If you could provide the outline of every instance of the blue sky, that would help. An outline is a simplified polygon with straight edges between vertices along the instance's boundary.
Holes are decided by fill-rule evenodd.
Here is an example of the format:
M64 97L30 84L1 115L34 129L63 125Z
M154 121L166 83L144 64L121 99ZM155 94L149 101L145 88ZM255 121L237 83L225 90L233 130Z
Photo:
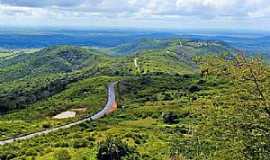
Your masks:
M218 28L231 30L242 29L270 30L270 4L269 0L0 0L0 26L47 26L70 27L123 27L146 28L163 28L180 29L184 28L197 29L209 29Z

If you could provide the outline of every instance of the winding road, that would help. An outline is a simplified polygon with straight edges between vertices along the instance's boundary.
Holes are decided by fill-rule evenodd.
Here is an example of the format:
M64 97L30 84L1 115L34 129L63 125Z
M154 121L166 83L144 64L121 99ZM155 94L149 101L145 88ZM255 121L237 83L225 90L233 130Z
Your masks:
M108 92L108 97L107 102L104 108L100 111L94 115L90 117L80 120L79 121L64 125L59 127L53 128L46 130L34 133L28 135L15 138L9 139L2 141L0 141L0 145L3 145L12 143L16 141L25 140L30 139L37 136L49 134L49 133L57 131L62 129L66 129L79 124L83 123L87 121L96 120L115 111L117 108L116 98L115 93L115 86L117 82L114 82L109 84L107 94Z

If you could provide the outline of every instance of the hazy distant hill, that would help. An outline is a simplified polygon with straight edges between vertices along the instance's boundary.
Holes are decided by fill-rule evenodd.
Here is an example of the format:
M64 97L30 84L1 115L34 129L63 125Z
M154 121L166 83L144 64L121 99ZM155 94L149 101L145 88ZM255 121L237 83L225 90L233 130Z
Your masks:
M127 43L121 44L111 49L112 53L114 54L121 55L125 55L137 53L145 50L158 49L160 49L168 47L171 40L167 40L151 39L143 39L138 41Z
M83 46L108 47L114 47L121 44L125 43L138 41L143 38L169 38L176 37L174 34L168 33L142 32L130 31L72 31L64 31L54 32L44 31L24 33L0 33L0 48L14 49L23 48L39 48L48 47L54 45L72 45Z
M146 50L154 50L171 49L175 52L177 51L185 53L191 55L195 56L193 55L214 54L222 54L225 52L235 52L236 50L232 47L225 43L221 41L205 40L194 40L182 39L178 39L174 38L176 39L144 39L139 41L128 43L122 44L111 49L110 50L113 54L122 55L126 55L139 53Z
M248 35L242 34L244 35L225 35L227 34L222 35L222 34L217 35L213 35L209 34L211 35L185 35L180 37L196 40L194 39L203 40L215 40L222 41L226 43L232 47L243 50L251 55L262 55L268 60L270 60L270 36L258 35L254 34Z
M83 31L77 30L63 30L55 31L45 30L37 31L3 32L0 33L0 48L6 49L39 48L48 47L54 45L67 45L86 46L110 49L112 48L113 53L120 54L126 54L145 49L156 49L161 48L167 45L166 39L179 38L194 40L204 40L212 41L214 40L224 42L230 46L238 49L242 49L246 51L251 55L257 54L264 55L265 58L270 59L269 53L270 49L269 36L258 33L248 34L250 33L223 33L215 34L211 33L207 34L190 34L190 32L162 31L147 31L125 30L87 30ZM154 43L153 39L157 39Z

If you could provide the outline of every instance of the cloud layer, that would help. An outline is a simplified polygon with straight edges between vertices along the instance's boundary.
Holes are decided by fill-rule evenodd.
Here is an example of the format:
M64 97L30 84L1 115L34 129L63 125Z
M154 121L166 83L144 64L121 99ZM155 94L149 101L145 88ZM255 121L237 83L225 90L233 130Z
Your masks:
M203 25L208 24L220 26L232 24L238 22L238 25L255 25L255 23L263 23L264 25L268 25L266 21L270 20L270 5L269 0L0 0L0 20L1 20L7 23L13 23L8 21L12 17L17 24L22 24L26 23L39 24L45 23L53 25L58 24L64 25L68 23L77 22L87 26L96 25L131 25L130 22L139 24L143 26L146 24L175 25L195 25L199 23Z

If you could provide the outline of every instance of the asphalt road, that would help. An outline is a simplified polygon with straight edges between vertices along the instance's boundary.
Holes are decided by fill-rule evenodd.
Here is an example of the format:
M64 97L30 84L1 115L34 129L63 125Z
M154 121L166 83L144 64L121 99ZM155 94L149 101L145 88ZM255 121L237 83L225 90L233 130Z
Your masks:
M116 82L112 83L108 86L108 98L107 103L103 109L104 110L102 110L90 118L91 120L95 120L100 118L104 116L105 115L110 114L113 109L114 105L116 104L115 91L115 86Z
M114 108L118 106L116 105L115 90L115 84L118 82L114 82L109 84L107 92L108 94L107 102L104 108L100 111L94 115L90 117L80 120L79 121L64 125L59 127L53 128L46 130L38 132L23 136L9 139L2 141L0 141L0 145L3 145L12 143L16 141L25 140L30 139L37 136L49 134L49 133L57 131L62 129L66 129L79 124L83 123L87 121L96 120L104 116L109 114L116 109Z

